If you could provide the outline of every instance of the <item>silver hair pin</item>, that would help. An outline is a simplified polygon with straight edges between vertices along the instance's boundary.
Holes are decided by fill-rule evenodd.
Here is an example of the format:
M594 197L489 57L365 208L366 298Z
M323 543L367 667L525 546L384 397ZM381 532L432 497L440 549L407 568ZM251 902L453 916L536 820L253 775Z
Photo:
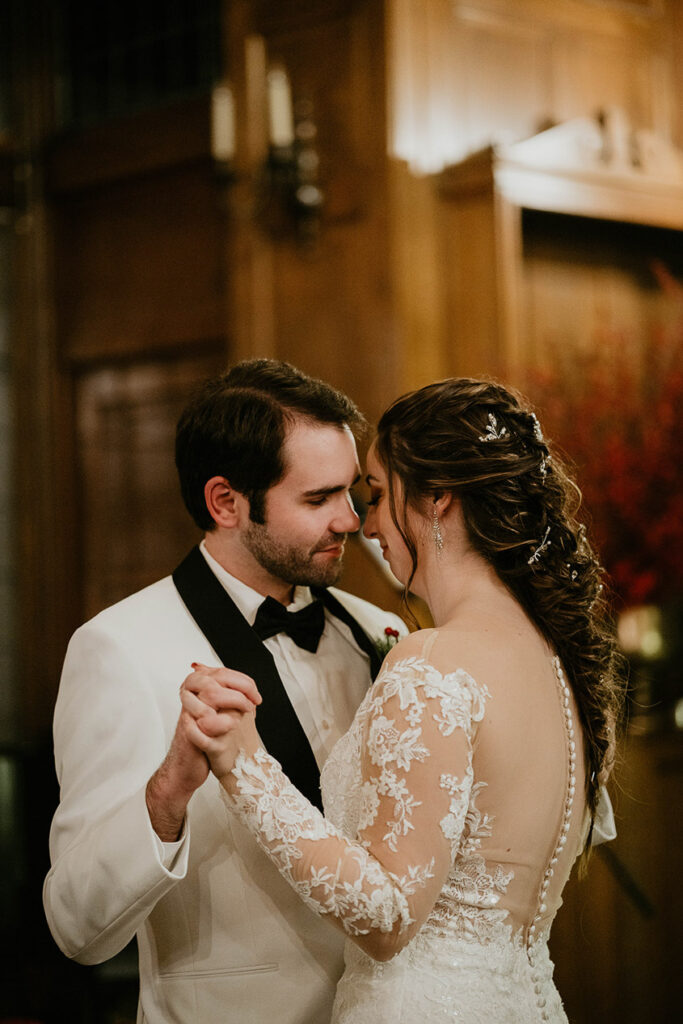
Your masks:
M544 437L541 428L540 423L535 413L530 413L531 419L533 420L534 428L534 434L536 439L540 442L544 442Z
M545 445L545 440L543 434L538 418L534 412L529 414L532 421L534 436L537 442ZM551 457L547 450L542 455L539 470L541 478L545 482L548 474Z
M550 529L549 525L546 530L540 545L536 548L534 550L528 560L528 564L531 565L538 562L541 557L552 543L549 539Z
M507 429L503 425L498 431L497 420L493 413L488 413L488 422L485 435L479 435L479 440L483 442L489 442L503 439L508 433Z

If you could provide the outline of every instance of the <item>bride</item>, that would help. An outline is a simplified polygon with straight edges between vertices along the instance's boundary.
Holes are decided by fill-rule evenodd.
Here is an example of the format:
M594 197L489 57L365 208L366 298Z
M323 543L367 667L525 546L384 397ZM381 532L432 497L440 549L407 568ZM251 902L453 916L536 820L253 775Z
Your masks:
M451 378L399 398L383 415L367 463L371 498L364 534L378 540L394 575L428 604L436 628L416 631L393 646L346 735L338 743L321 773L325 816L306 801L260 744L253 713L260 700L254 681L232 670L199 668L182 684L181 701L193 720L193 739L208 757L227 802L306 903L347 933L346 966L335 1000L333 1024L393 1024L566 1022L546 942L574 861L589 846L601 789L610 769L623 692L615 646L601 592L599 564L574 516L579 494L544 441L537 418L507 389L484 381Z

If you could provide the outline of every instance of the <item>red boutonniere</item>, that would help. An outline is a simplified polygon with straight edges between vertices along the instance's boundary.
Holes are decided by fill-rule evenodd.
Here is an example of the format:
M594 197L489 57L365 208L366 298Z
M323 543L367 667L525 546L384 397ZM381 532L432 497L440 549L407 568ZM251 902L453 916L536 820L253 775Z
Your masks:
M375 641L375 646L380 656L384 658L398 641L400 636L399 631L388 625L384 630L383 634Z

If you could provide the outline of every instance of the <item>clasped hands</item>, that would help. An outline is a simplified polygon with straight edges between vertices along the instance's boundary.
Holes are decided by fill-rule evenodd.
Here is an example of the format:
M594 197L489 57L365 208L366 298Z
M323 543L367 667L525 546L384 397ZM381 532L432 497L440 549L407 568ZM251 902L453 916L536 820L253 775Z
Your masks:
M192 743L206 755L213 773L221 781L230 773L240 750L248 755L253 754L262 744L256 728L255 719L256 707L263 701L252 678L243 673L222 667L216 668L194 663L192 667L194 671L185 679L180 689L181 703L186 716L187 734Z

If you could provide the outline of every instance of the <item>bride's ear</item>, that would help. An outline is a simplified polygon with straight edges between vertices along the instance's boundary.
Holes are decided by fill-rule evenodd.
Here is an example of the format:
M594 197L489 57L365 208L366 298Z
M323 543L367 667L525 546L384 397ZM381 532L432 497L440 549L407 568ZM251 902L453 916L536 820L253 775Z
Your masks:
M440 520L452 508L459 507L460 503L458 498L451 492L438 492L434 494L433 501L433 508L436 512Z

